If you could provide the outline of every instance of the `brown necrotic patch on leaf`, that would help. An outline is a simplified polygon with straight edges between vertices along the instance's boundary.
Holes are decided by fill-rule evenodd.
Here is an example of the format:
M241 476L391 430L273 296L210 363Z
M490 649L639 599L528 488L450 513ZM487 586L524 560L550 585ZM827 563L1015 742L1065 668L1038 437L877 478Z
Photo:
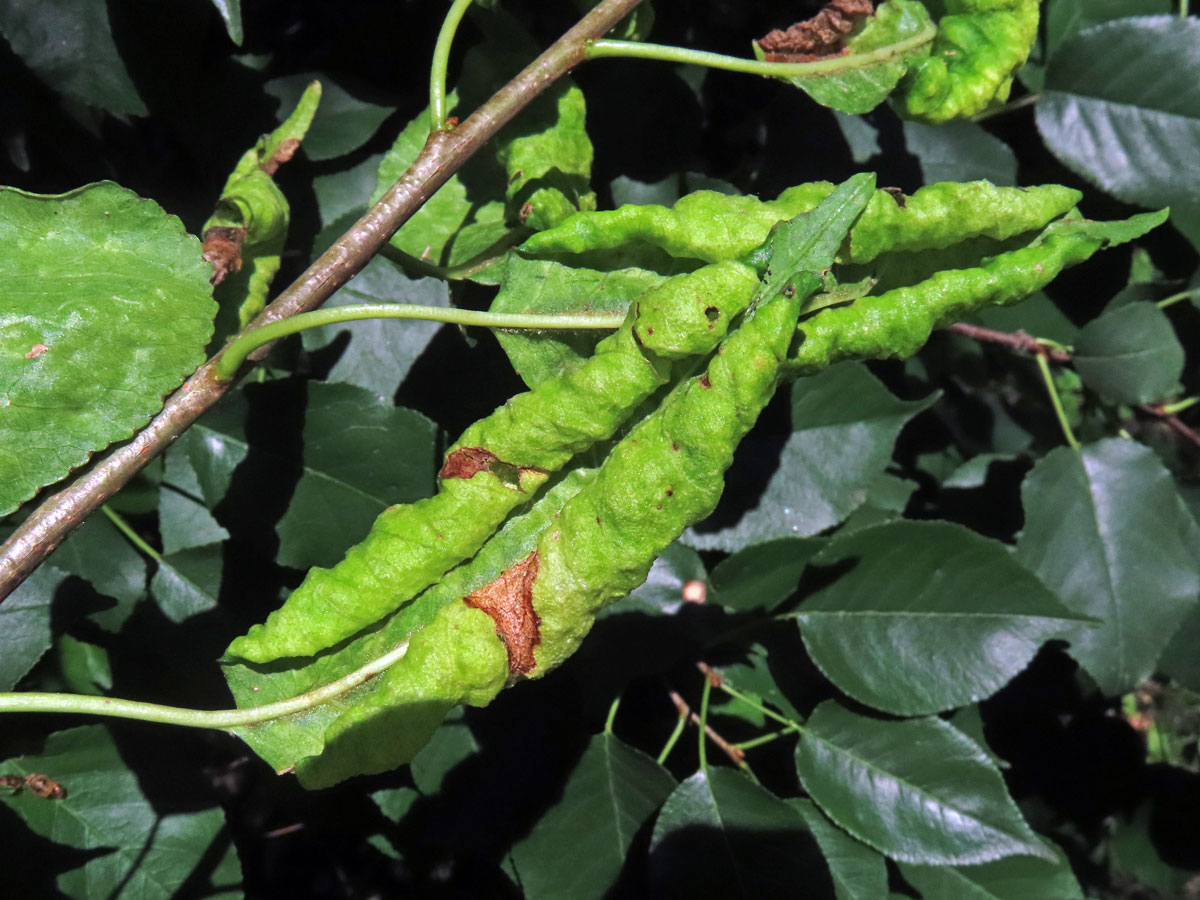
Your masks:
M871 0L833 0L810 19L796 23L785 30L776 29L757 41L768 62L809 62L846 53L845 41L866 17L875 13Z
M471 478L480 471L489 470L498 461L498 457L493 453L485 449L477 447L464 447L455 450L448 455L443 466L438 474L438 478Z
M240 227L214 226L205 233L202 248L202 257L213 265L214 271L209 283L217 285L229 275L237 272L242 268L241 247L246 235L246 230Z
M524 559L503 572L495 580L463 598L467 606L483 611L495 621L497 634L506 645L510 675L526 675L536 667L534 651L540 642L540 620L532 606L532 587L538 571L539 559L536 549Z
M288 138L283 141L271 157L263 162L260 167L267 175L274 175L280 166L291 159L300 146L300 140L295 138Z
M67 791L57 782L42 773L31 773L25 776L15 775L6 775L0 776L0 787L12 788L16 793L25 788L36 796L43 799L64 799Z

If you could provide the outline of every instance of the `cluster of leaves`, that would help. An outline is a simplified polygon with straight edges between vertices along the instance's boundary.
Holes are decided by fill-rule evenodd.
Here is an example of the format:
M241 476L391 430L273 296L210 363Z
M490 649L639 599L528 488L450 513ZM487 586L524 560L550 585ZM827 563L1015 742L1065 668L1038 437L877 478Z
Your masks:
M1029 113L936 127L837 104L865 81L811 96L845 111L827 112L784 84L602 61L545 95L437 195L333 302L491 303L574 312L626 300L671 272L671 256L593 257L574 267L509 249L581 209L674 200L697 187L774 197L785 186L867 168L906 191L936 180L1073 183L1074 173L1122 202L1173 209L1166 228L1014 309L979 313L975 325L1010 337L1023 328L1073 365L1053 364L1054 407L1034 358L945 332L908 362L839 364L784 389L739 452L721 508L661 556L646 585L606 611L580 653L553 676L447 721L407 769L310 796L249 757L235 738L125 725L5 720L0 774L50 776L67 795L7 794L0 809L12 857L53 862L0 870L3 891L26 896L349 896L404 889L537 898L709 894L859 898L1182 896L1196 869L1196 772L1200 574L1196 447L1162 408L1195 393L1196 306L1177 298L1197 283L1197 100L1200 27L1156 0L1121 6L1050 0L1034 61L1022 69L1042 141L1028 138ZM231 637L265 616L312 565L333 565L385 507L431 494L439 452L464 426L521 386L486 334L368 321L307 334L204 417L1 605L0 689L77 691L212 708L229 705L215 660ZM283 120L319 68L324 94L281 194L257 176L267 142L247 166L271 201L291 200L287 250L266 242L287 273L320 253L413 158L428 130L423 75L436 12L367 3L344 24L247 12L247 55L239 3L194 1L167 15L130 16L124 4L8 3L0 13L0 67L28 91L6 99L6 182L49 193L106 175L162 203L198 235L275 97ZM0 506L8 511L147 419L162 393L199 363L214 309L198 242L151 202L107 184L53 202L8 189L0 194L0 268L15 297L40 296L66 257L93 273L57 314L5 315L0 378L13 411L67 383L88 386L28 420L0 411ZM567 23L557 11L480 12L456 96L465 113L532 55ZM689 20L661 3L654 38L744 52L745 38L779 25L777 10L717 0ZM503 347L527 382L579 359L588 344L502 335ZM1091 191L1083 209L1094 217L1127 212ZM218 215L246 217L231 177ZM64 227L45 228L36 207L55 202ZM130 209L128 232L90 225ZM692 710L715 736L684 732ZM82 43L45 43L48 26ZM222 311L236 321L242 298L232 293ZM652 82L662 104L634 103ZM873 104L906 75L903 61ZM1064 448L1063 421L1084 445ZM129 311L128 295L161 299ZM391 38L412 40L408 63Z

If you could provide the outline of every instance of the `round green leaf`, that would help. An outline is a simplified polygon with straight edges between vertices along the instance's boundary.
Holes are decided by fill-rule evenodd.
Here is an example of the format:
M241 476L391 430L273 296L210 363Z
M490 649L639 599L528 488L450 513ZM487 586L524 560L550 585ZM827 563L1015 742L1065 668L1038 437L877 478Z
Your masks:
M828 679L851 697L876 708L900 715L929 714L989 697L1026 666L1047 639L1072 632L1082 620L1062 606L1053 594L1013 559L1005 546L952 523L900 521L862 529L835 539L815 560L825 565L852 564L850 570L805 601L794 615L809 653Z
M637 832L671 791L675 783L670 774L651 758L627 745L608 732L594 736L562 790L561 799L542 816L529 835L513 847L512 856L527 900L544 900L603 898L619 876Z
M1037 106L1037 125L1050 150L1071 169L1123 201L1153 207L1169 205L1193 214L1200 206L1200 184L1194 174L1200 170L1200 92L1179 86L1200 83L1200 19L1162 15L1120 19L1090 28L1061 46L1051 60L1046 76L1046 87Z
M803 787L830 819L859 840L899 861L941 865L975 864L1015 855L1054 858L1027 826L1006 789L1000 773L977 744L937 717L898 721L882 721L854 714L830 700L820 705L807 722L796 750L797 771Z
M1109 697L1127 693L1152 673L1161 652L1195 604L1200 588L1200 563L1193 540L1194 524L1184 511L1171 476L1151 449L1125 439L1110 439L1086 447L1079 453L1063 447L1042 458L1026 478L1022 488L1026 525L1017 547L1017 559L1040 578L1070 610L1101 620L1097 627L1080 630L1072 639L1070 651Z
M1185 361L1184 351L1166 314L1152 302L1136 302L1113 309L1089 323L1081 330L1075 346L1075 366L1085 385L1106 397L1124 403L1145 403L1162 400L1180 389L1179 381Z
M111 183L97 183L60 196L37 196L6 187L0 190L0 337L0 513L7 513L42 487L58 480L110 443L128 437L161 408L162 397L202 362L215 310L208 281L212 268L202 259L199 242L157 205Z

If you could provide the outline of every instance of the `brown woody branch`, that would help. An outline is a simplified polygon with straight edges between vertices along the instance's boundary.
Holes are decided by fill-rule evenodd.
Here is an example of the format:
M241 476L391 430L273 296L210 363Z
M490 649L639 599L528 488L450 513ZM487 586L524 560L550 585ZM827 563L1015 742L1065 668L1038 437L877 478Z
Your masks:
M1024 331L1004 332L966 323L955 323L945 329L981 342L1001 345L1017 351L1038 354L1055 363L1069 365L1073 363L1073 356L1068 352L1044 344ZM1196 446L1200 448L1200 434L1181 420L1176 414L1166 412L1161 404L1141 404L1136 407L1142 412L1161 420L1174 432Z
M433 133L412 166L365 215L247 326L247 330L318 307L363 268L401 226L491 137L542 91L585 59L587 44L608 31L642 2L638 0L604 0L458 127ZM232 384L216 378L215 365L220 353L200 367L165 403L158 415L131 440L79 475L68 487L46 498L0 548L0 601L11 593L72 531L223 396ZM251 364L263 358L270 349L266 346L250 355Z

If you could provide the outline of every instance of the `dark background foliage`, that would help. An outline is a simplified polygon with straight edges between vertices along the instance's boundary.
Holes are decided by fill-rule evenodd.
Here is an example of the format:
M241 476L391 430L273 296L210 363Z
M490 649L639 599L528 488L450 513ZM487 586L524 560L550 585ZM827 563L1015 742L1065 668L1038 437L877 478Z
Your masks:
M158 896L254 898L521 897L511 855L547 815L618 695L619 740L655 756L677 720L670 689L697 708L702 684L694 664L746 666L748 643L724 638L752 614L711 604L660 616L632 603L600 621L581 652L553 677L523 686L450 723L412 767L312 794L273 772L230 735L118 722L102 725L154 817L195 816L219 806L225 823L197 831L194 859L166 869ZM247 0L242 45L235 47L211 2L156 4L107 0L113 43L143 110L108 113L32 69L10 43L0 42L0 183L48 194L107 178L155 200L197 233L239 154L277 121L279 88L313 74L337 84L357 101L326 137L330 151L301 153L277 176L293 212L278 288L304 269L330 220L319 187L364 166L371 187L376 158L427 102L429 56L445 4L412 0ZM24 689L80 689L81 678L116 695L205 709L228 706L228 692L214 662L232 637L263 617L304 572L281 563L280 525L306 472L304 418L346 345L342 338L307 353L298 339L277 350L264 377L229 399L227 422L205 426L244 456L211 508L190 527L223 527L229 539L167 554L167 568L209 599L196 605L151 580L164 576L97 516L51 562L41 588L54 597L48 625L56 643L19 685ZM574 76L586 95L599 205L607 209L636 181L670 196L715 182L769 198L791 184L875 170L880 184L913 191L935 171L966 180L991 165L1021 184L1060 183L1083 188L1087 215L1109 219L1137 211L1100 191L1058 161L1037 132L1032 105L987 120L966 151L913 132L885 106L866 116L864 132L783 83L713 71L703 75L652 62L602 61L583 66ZM1101 696L1060 642L1051 642L1004 689L968 712L1005 768L1005 781L1032 826L1061 845L1081 883L1096 897L1179 897L1200 863L1200 777L1195 772L1196 707L1175 735L1187 751L1172 766L1152 756L1117 698ZM871 365L870 372L903 401L939 397L902 426L886 473L908 484L892 510L914 520L947 520L1011 544L1025 526L1020 485L1040 457L1063 442L1034 364L1009 352L939 333L916 361ZM523 386L492 336L445 326L426 340L392 399L428 418L427 454ZM1140 289L1156 300L1194 279L1197 252L1177 229L1163 228L1060 278L1026 318L1011 313L990 323L1052 337L1094 318L1140 263L1154 272ZM653 40L745 56L751 38L809 15L820 6L724 0L658 2ZM711 895L728 874L707 871L712 833L682 828L649 854L652 819L646 819L608 896ZM85 897L58 877L102 852L72 849L35 834L0 804L6 864L0 867L0 896ZM1156 419L1098 399L1062 374L1081 434L1097 439L1122 427L1160 452L1195 510L1198 452ZM837 692L804 653L792 622L759 623L751 633L772 659L769 679L804 716ZM788 392L783 390L739 453L728 504L754 507L792 430ZM823 865L791 831L753 832L744 856L808 885L807 897L831 897ZM182 484L170 461L153 465L113 503L151 545L163 546L163 498ZM65 717L7 717L0 728L0 758L40 752L49 735L80 723ZM790 738L756 748L750 762L763 785L785 798L799 793ZM503 5L545 46L575 21L572 4L514 0ZM1189 354L1180 397L1196 393L1197 307L1179 302L1168 313ZM727 709L713 721L728 741L747 740L768 730L748 711ZM836 572L812 567L779 608L786 611L833 579ZM680 782L698 766L691 728L666 765ZM494 289L458 282L452 302L482 309ZM666 567L686 580L697 558L712 572L726 554L705 550ZM47 1L40 15L49 31L67 28L72 4ZM902 868L890 863L889 884L899 896L920 896ZM470 22L460 32L450 72L480 35ZM977 476L953 478L967 458L998 454ZM784 895L768 884L756 896Z

